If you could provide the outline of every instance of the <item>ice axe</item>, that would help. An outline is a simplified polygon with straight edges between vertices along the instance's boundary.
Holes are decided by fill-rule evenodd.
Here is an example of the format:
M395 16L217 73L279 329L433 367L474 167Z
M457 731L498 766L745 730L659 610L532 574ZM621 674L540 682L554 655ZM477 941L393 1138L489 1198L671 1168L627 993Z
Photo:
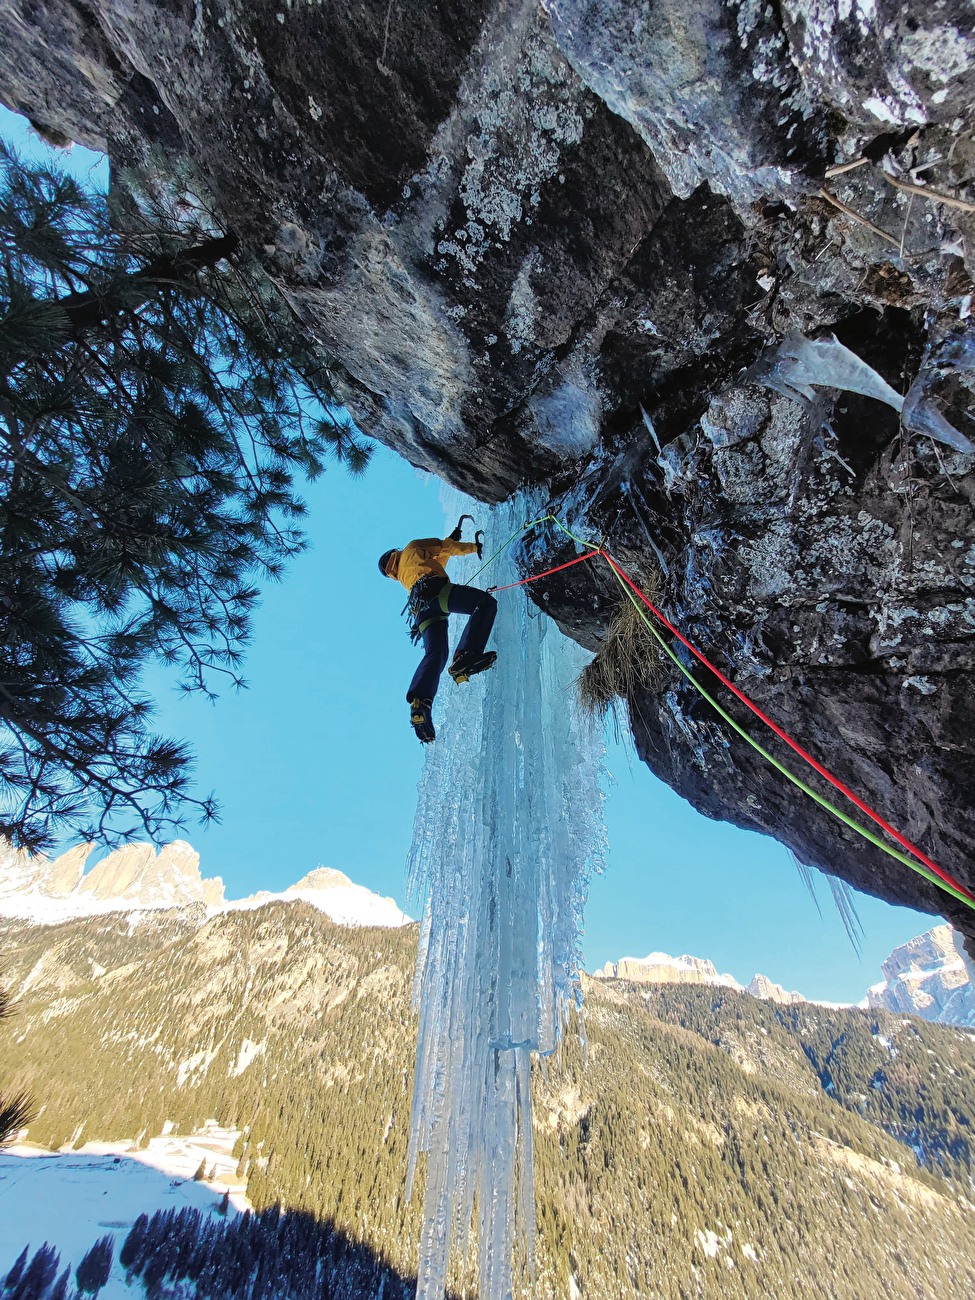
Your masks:
M462 527L464 520L469 520L473 523L475 522L474 517L468 514L462 514L456 527L450 535L450 539L456 541L461 541L462 537Z

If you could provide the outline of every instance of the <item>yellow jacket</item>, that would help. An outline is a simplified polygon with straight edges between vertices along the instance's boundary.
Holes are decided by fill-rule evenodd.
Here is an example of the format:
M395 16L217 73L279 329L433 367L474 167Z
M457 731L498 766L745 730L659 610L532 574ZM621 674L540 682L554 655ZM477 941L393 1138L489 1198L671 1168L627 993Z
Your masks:
M404 549L393 554L387 567L388 575L397 579L409 592L420 578L432 575L448 579L444 565L450 557L477 553L476 543L466 543L450 539L428 538L411 540Z

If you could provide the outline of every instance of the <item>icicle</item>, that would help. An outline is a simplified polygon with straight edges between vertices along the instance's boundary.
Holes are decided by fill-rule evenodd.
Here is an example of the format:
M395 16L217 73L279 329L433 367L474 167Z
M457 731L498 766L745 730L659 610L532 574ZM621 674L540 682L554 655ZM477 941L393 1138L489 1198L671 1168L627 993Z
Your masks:
M975 444L946 421L927 394L930 386L945 369L975 369L975 341L966 338L952 341L942 352L938 364L929 366L926 361L905 399L900 395L871 367L832 336L814 342L793 332L776 349L762 354L745 373L745 380L761 384L808 406L817 396L811 385L855 392L884 402L901 414L904 427L909 431L925 434L961 453L975 453Z
M522 593L503 593L494 635L498 666L457 689L447 681L436 701L437 742L429 749L420 786L408 874L412 894L426 897L415 992L420 1017L408 1170L411 1188L420 1152L428 1152L424 1213L419 1254L417 1300L442 1300L452 1250L465 1255L475 1202L481 1300L505 1300L513 1290L513 1255L520 1240L531 1268L535 1232L530 1084L532 1052L548 1055L557 1049L569 1007L579 999L581 921L589 874L602 863L605 849L601 788L602 738L577 714L572 683L586 657L548 618L532 612ZM523 503L496 506L489 523L480 504L474 510L490 539L506 537L532 514ZM487 580L498 585L517 580L512 548L500 558ZM467 499L453 493L443 506L451 518L472 506ZM477 561L454 562L454 581L462 583Z
M813 341L793 332L774 351L763 354L746 373L746 378L775 390L797 401L813 401L817 397L810 385L841 389L862 394L884 402L900 412L905 400L874 370L833 336Z
M826 872L821 872L826 876L835 905L851 943L858 956L862 956L862 944L864 933L856 906L854 892L847 882ZM822 912L815 891L813 869L801 861L793 851L789 849L789 855L815 904L821 918Z
M822 920L822 911L815 890L815 886L812 869L801 861L790 848L789 855L796 869L819 913Z
M655 429L651 418L641 403L640 407L642 418L645 427L650 434L659 456L662 449Z
M926 355L920 371L905 400L902 418L905 428L927 435L957 451L968 454L975 453L975 444L946 421L929 396L929 391L939 379L952 372L972 373L975 369L975 340L967 336L960 336L946 341Z
M975 452L975 444L948 423L925 393L926 384L919 377L910 390L904 404L903 413L903 425L911 431L925 434L957 451L970 454Z
M669 567L662 552L650 533L642 513L637 505L634 493L638 495L645 509L650 513L642 494L629 483L623 483L623 491L629 500L635 516L640 524L646 538L657 558L663 573L669 577Z
M826 874L834 902L852 945L858 956L862 955L863 928L855 904L854 892L847 882L835 876Z

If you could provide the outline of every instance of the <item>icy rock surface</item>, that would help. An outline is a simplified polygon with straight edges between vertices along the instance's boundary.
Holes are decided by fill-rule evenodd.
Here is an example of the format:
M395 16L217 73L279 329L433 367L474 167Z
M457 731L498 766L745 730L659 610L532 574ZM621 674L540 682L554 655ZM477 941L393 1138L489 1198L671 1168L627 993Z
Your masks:
M969 324L975 293L975 214L934 197L975 201L975 56L971 0L784 0L779 6L751 0L484 0L405 6L388 2L201 5L129 0L0 0L0 97L43 131L108 150L116 176L136 175L180 222L204 206L260 261L315 348L333 359L340 394L360 430L487 502L547 481L557 502L586 475L576 519L635 571L660 571L662 594L680 625L702 637L819 759L921 837L932 857L971 886L975 813L969 751L975 728L975 457L940 422L972 441L965 371L925 372L921 409L905 404L902 423L876 399L820 389L816 412L738 381L743 367L793 331L813 339L830 332L904 395L928 346ZM720 734L683 687L643 693L631 728L642 761L703 813L772 835L806 860L896 904L948 915L975 942L975 914L812 807L739 738ZM593 650L603 642L619 592L606 568L578 566L529 589L565 631ZM540 569L565 549L553 533L532 554Z
M751 368L749 376L764 385L798 401L804 398L811 402L816 396L810 385L819 385L859 393L884 402L899 412L905 401L880 375L834 337L813 341L793 332L770 354L764 354Z
M600 776L604 752L601 734L577 713L573 683L587 655L517 590L501 593L492 644L498 651L497 667L457 689L446 679L434 709L438 740L429 749L421 781L409 867L410 890L426 900L414 994L420 1013L409 1163L411 1189L420 1151L429 1153L418 1271L417 1300L438 1300L444 1293L451 1250L466 1253L475 1203L481 1300L500 1300L512 1292L513 1256L522 1244L530 1267L535 1236L530 1081L532 1052L548 1056L557 1050L566 1013L579 994L581 924L589 876L602 865L605 843ZM498 506L491 512L457 493L443 503L450 518L470 509L487 530L488 554L530 517L523 502ZM513 545L476 584L518 582ZM479 565L473 558L454 565L452 579L463 584Z
M931 399L938 386L938 381L954 375L971 391L975 368L975 338L968 334L947 340L930 350L904 402L902 418L905 427L915 432L923 433L963 454L975 454L975 445L943 417Z
M946 350L940 366L933 364L923 368L905 398L896 392L879 374L833 336L814 341L792 332L777 348L761 356L746 373L746 377L797 401L813 402L817 397L811 385L845 390L881 400L902 414L904 426L911 431L925 434L957 451L967 454L975 453L975 445L945 420L927 394L933 380L951 369L967 373L973 369L971 339L960 339Z

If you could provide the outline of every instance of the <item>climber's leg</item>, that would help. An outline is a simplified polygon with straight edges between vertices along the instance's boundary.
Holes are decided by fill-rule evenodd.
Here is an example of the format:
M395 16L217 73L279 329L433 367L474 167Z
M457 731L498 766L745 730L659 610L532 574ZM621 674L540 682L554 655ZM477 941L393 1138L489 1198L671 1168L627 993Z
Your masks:
M485 652L485 646L493 626L497 610L497 603L493 596L477 588L460 586L452 586L448 599L448 608L451 613L461 613L469 615L467 624L459 642L449 672L457 683L468 681L469 677L492 666L497 657L495 652Z
M407 691L408 702L418 698L431 702L436 696L440 678L448 658L447 618L437 608L431 607L429 611L425 611L418 622L423 623L429 615L431 619L421 634L424 650L424 654Z

